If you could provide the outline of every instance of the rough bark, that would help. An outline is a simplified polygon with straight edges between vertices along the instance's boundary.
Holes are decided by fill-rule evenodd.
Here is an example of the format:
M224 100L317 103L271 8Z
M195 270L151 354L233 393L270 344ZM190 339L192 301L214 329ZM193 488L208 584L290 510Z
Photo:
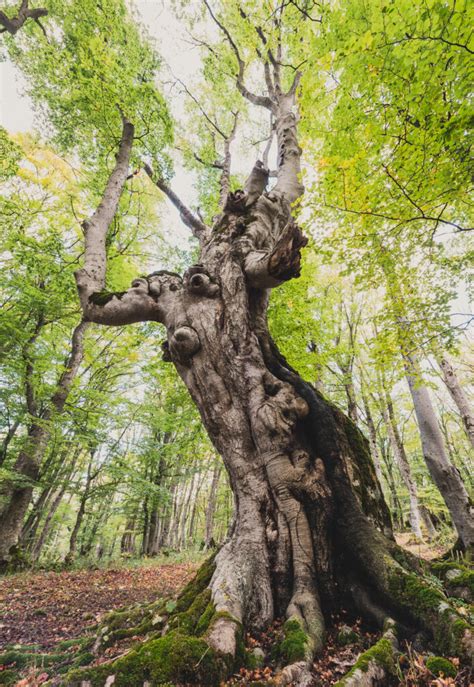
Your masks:
M182 592L175 615L167 619L162 635L109 667L99 667L100 676L116 675L120 686L132 670L137 686L148 680L218 685L238 658L243 628L264 628L277 617L287 617L281 652L280 684L303 684L311 657L324 646L326 617L342 606L351 606L380 624L391 615L429 631L440 627L443 620L442 598L412 572L420 569L416 560L400 550L393 541L390 518L364 438L352 421L331 405L287 364L270 337L266 316L270 289L300 274L300 249L307 243L292 214L292 206L302 193L295 99L298 78L288 93L283 93L274 70L275 87L269 97L255 97L245 89L243 65L234 43L239 68L238 86L251 100L273 110L278 149L277 184L267 192L268 171L261 162L255 165L243 190L228 194L226 206L211 228L199 232L200 260L182 276L162 270L138 281L135 295L115 297L101 303L93 294L103 284L85 279L82 284L88 316L99 323L120 324L149 318L165 325L164 358L174 364L200 412L202 421L228 472L235 503L235 515L228 538L212 565L201 570L194 586ZM180 641L192 657L188 666L183 659L173 669L158 657L172 654ZM465 651L463 638L455 650ZM417 603L417 593L423 594L423 603Z
M468 438L474 448L474 414L472 410L467 396L459 381L454 368L448 356L445 354L437 357L437 361L442 373L442 377L451 396L458 409L460 415Z
M407 380L414 406L419 429L424 458L431 476L439 490L447 506L464 548L468 551L474 549L474 509L458 470L449 460L428 390L423 382L418 364L413 356L404 355Z

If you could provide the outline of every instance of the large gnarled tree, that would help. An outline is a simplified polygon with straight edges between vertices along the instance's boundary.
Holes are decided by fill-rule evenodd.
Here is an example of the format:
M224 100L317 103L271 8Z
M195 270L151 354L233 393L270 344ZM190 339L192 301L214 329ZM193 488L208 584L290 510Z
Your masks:
M173 363L197 406L209 435L224 462L235 498L235 520L228 539L211 565L202 570L196 583L185 591L171 617L159 617L164 637L151 640L114 663L71 676L72 682L92 678L99 685L114 673L116 685L155 684L168 680L216 685L239 659L242 628L264 628L277 617L286 617L285 638L280 647L281 683L306 684L310 660L324 646L327 615L349 605L381 626L389 617L433 634L439 647L465 656L471 650L469 625L453 610L443 593L423 579L419 562L397 547L392 536L390 519L369 454L367 442L354 424L299 376L278 352L269 332L266 314L271 290L299 275L302 248L307 243L296 221L293 208L302 195L297 104L299 73L285 90L281 74L282 56L269 50L262 29L258 29L267 92L260 96L249 91L245 83L245 64L232 34L207 3L210 14L232 48L237 67L236 87L247 101L271 111L277 143L276 182L269 185L269 169L257 160L242 191L221 193L221 211L210 227L186 207L147 163L145 170L159 188L167 194L200 244L199 260L183 276L162 270L136 279L125 293L106 292L106 235L128 176L135 126L125 118L116 161L97 211L85 224L85 266L75 275L85 319L103 325L117 326L144 321L160 322L165 326L164 358ZM366 679L380 678L390 667L373 654ZM390 652L396 640L392 629L384 638ZM465 545L473 544L472 530Z

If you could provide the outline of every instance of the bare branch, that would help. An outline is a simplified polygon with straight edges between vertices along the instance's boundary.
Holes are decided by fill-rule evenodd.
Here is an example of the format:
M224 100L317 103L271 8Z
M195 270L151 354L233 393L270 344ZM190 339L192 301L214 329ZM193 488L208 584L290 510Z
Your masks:
M28 6L28 0L22 0L21 4L15 17L10 18L2 11L0 11L0 26L4 27L0 29L0 33L8 32L12 35L15 35L23 26L28 19L33 19L40 27L45 34L45 31L39 20L42 17L48 15L48 10L44 8L40 8L30 9Z
M254 105L261 106L271 110L274 110L274 104L271 98L266 96L260 96L250 92L245 86L244 81L245 64L240 55L240 53L236 44L227 28L217 18L209 4L208 0L203 0L208 10L211 17L225 35L236 57L238 64L238 73L236 76L236 84L241 95Z
M193 156L195 160L201 164L206 167L210 167L216 169L222 170L224 165L222 161L216 160L211 163L204 160L199 156L195 153L193 153Z
M178 210L180 214L180 217L184 224L192 230L193 235L203 241L208 234L209 229L198 217L193 214L164 180L160 178L156 179L153 171L149 165L145 163L144 166L145 171L154 184L164 193Z
M226 138L224 142L224 155L221 175L220 178L220 187L219 206L222 210L226 204L230 188L231 157L230 147L235 137L238 121L239 112L235 112L234 115L234 121L232 129L230 133Z
M215 120L208 115L197 99L187 87L183 81L177 77L175 77L184 89L186 93L193 101L197 106L203 116L222 138L224 139L227 137L223 131L219 126Z

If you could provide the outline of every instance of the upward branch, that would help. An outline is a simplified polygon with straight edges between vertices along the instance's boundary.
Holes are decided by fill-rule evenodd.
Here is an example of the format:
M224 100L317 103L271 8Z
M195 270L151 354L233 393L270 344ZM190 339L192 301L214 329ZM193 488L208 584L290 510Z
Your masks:
M183 223L191 229L194 236L202 241L206 237L209 231L208 227L196 216L192 212L181 200L162 178L155 178L154 172L149 165L145 163L144 166L145 171L154 184L164 193L178 210Z
M83 306L90 293L102 290L105 286L106 268L106 238L109 227L116 213L124 185L128 175L128 170L134 135L134 126L123 117L122 135L116 158L115 166L109 177L100 203L91 217L83 222L83 227L85 235L85 256L83 268L76 272L76 281Z

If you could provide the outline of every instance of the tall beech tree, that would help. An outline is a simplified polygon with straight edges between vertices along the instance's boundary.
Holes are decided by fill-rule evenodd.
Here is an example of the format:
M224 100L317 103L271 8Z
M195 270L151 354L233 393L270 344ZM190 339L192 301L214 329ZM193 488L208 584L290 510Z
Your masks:
M205 5L231 52L225 56L236 73L235 88L250 104L272 113L277 148L276 183L269 185L269 170L261 160L256 161L242 189L221 193L219 213L210 226L185 206L162 176L148 162L143 166L150 179L168 196L199 243L198 260L182 275L162 269L134 280L125 292L106 291L107 235L122 191L127 182L135 134L134 122L123 116L120 145L98 208L85 224L84 266L75 274L84 319L104 326L121 326L144 320L165 325L164 358L174 365L197 406L210 438L226 467L235 501L235 519L229 537L212 564L202 568L196 584L178 602L178 617L168 619L169 634L150 642L111 665L88 669L70 677L73 684L93 677L96 684L105 684L111 674L119 684L125 684L133 670L134 685L166 679L216 685L239 659L239 644L242 628L264 628L277 616L286 617L285 633L288 641L281 646L282 683L307 684L310 659L324 647L326 616L349 603L379 624L394 616L434 634L438 644L463 655L468 652L469 627L422 575L420 564L394 544L389 514L370 457L368 443L351 420L329 403L285 361L271 338L266 316L271 290L300 275L301 251L307 241L296 221L295 206L305 192L300 180L297 97L301 74L296 70L290 79L283 69L285 47L281 41L284 9L272 13L279 30L269 35L257 24L258 63L265 74L265 93L250 92L245 79L247 63L227 22L247 27L249 17L244 10L219 14L206 0ZM369 664L367 680L378 677L387 669L375 658ZM175 665L161 662L162 651L180 656ZM384 639L390 649L397 639L390 629ZM186 621L186 611L191 604L195 611ZM253 25L262 14L254 10ZM186 622L187 631L174 630Z
M235 514L228 540L180 597L173 612L164 606L151 629L163 631L114 662L70 673L67 684L130 685L173 683L218 684L242 661L242 630L266 628L276 617L285 617L284 639L277 649L281 665L280 684L309 684L312 657L324 647L326 621L340 609L349 607L385 628L384 636L365 662L364 684L376 684L391 670L391 655L397 643L397 628L422 629L431 635L441 651L468 657L472 643L471 628L437 587L424 577L422 564L395 544L389 515L370 456L369 445L354 423L302 378L282 357L270 334L266 316L271 292L300 274L301 252L307 241L297 222L297 205L305 192L300 178L302 153L298 139L298 95L300 74L284 41L309 12L296 3L261 7L254 3L223 3L219 11L207 0L203 2L225 45L210 50L214 60L234 75L234 87L244 101L271 114L276 141L276 164L271 168L257 159L242 189L231 191L226 179L220 186L219 212L210 224L190 210L171 188L157 154L141 164L152 182L170 198L199 245L197 261L182 274L161 269L135 279L125 291L107 289L107 261L114 217L146 136L135 107L122 105L119 98L108 123L119 143L97 208L84 222L84 263L75 276L84 320L104 326L121 326L139 322L161 323L166 332L162 356L175 367L199 411L203 423L226 468L235 501ZM264 73L261 92L250 91L246 78L250 69ZM104 631L95 648L111 638ZM88 96L91 117L97 115ZM100 73L105 80L113 75L108 71ZM357 684L351 676L344 684ZM467 549L474 542L466 537Z

